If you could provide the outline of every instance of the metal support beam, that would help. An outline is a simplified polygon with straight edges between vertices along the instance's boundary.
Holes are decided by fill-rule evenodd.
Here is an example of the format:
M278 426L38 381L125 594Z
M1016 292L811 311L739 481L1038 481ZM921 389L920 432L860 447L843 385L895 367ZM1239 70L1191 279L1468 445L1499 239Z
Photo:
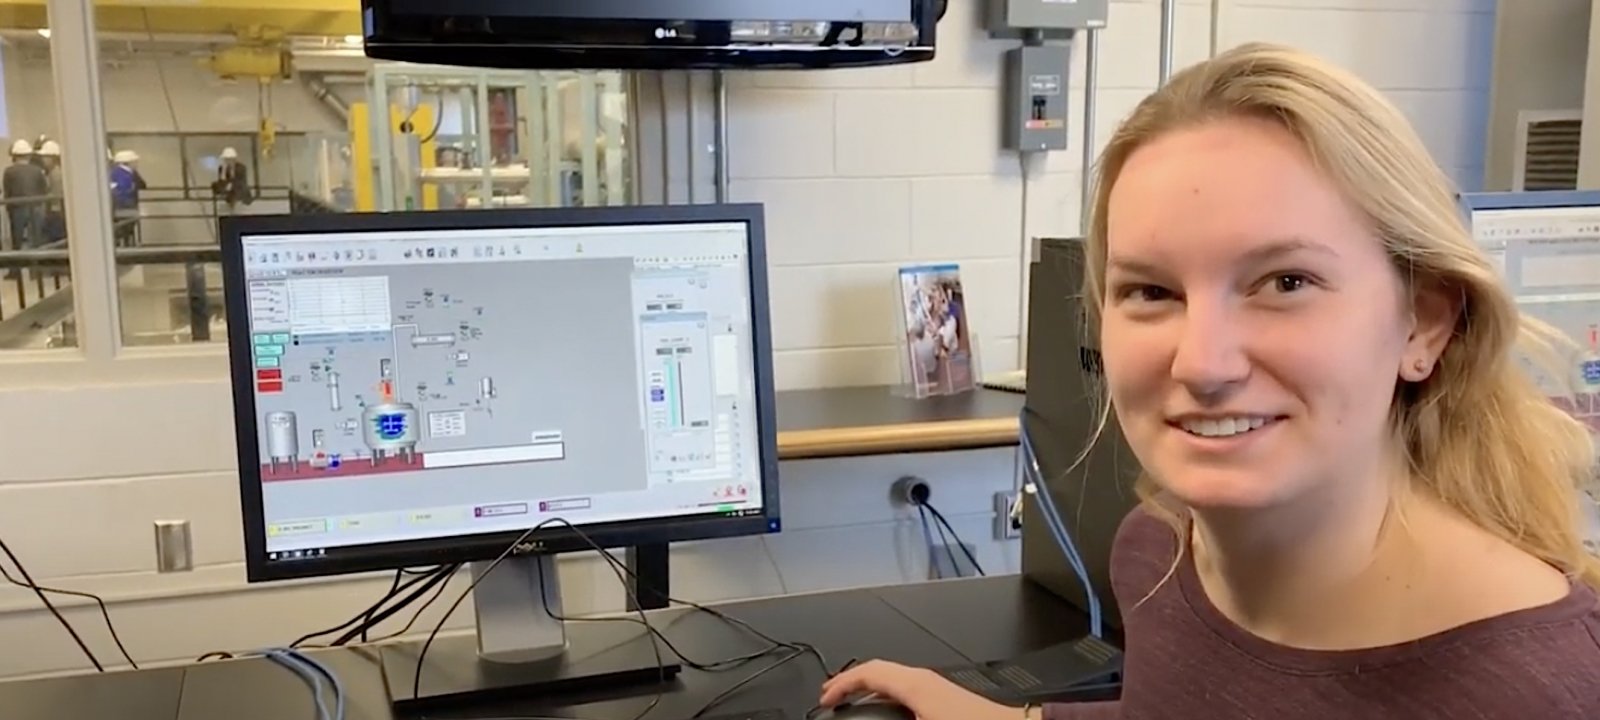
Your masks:
M75 309L82 351L90 361L109 361L115 357L121 344L116 269L111 253L113 232L110 196L106 189L106 137L93 0L48 0L47 6L52 33L50 39L52 66L66 71L56 72L56 100L62 146L68 149L61 158L68 236L77 239L71 246Z
M625 563L633 575L629 583L628 607L630 611L659 609L667 607L670 594L670 575L669 548L666 543L627 548Z
M1158 83L1158 87L1166 85L1172 74L1175 31L1176 0L1162 0L1161 6L1160 51L1160 63Z

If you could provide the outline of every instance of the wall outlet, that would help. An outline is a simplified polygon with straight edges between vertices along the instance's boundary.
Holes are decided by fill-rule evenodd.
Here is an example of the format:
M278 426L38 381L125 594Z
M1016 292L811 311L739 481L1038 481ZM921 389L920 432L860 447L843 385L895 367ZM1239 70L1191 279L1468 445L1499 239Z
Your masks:
M994 494L994 536L997 541L1020 539L1022 532L1020 517L1014 519L1011 514L1018 497L1018 492L999 492Z

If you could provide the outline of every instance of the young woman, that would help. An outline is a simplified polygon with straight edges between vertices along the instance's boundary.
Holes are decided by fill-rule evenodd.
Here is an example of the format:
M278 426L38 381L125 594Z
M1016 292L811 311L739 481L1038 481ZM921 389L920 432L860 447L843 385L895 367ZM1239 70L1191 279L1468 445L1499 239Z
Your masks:
M1600 563L1580 543L1579 485L1591 476L1594 457L1588 431L1549 400L1519 365L1517 353L1551 347L1545 327L1521 316L1492 264L1463 227L1449 183L1401 115L1373 89L1347 73L1289 49L1257 44L1242 47L1188 69L1139 105L1111 139L1101 161L1089 238L1087 297L1095 300L1110 407L1147 474L1146 502L1123 523L1112 555L1113 585L1124 616L1127 653L1123 699L1116 703L1007 709L971 695L925 671L876 661L842 674L824 686L824 705L869 692L909 707L921 720L1125 718L1129 720L1600 718Z

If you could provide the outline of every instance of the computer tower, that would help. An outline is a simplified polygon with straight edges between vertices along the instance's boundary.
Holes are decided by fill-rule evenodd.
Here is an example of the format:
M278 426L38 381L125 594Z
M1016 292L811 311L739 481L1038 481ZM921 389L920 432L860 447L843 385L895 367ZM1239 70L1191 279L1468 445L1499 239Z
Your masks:
M1086 566L1108 628L1121 628L1120 616L1110 583L1110 551L1120 523L1138 501L1134 487L1141 468L1126 444L1114 416L1107 418L1097 440L1094 433L1100 424L1104 393L1098 337L1083 306L1084 247L1081 238L1042 239L1030 271L1026 410L1023 423L1035 450L1045 483ZM1047 529L1034 497L1024 499L1022 563L1023 575L1087 611L1088 604L1082 583ZM1074 466L1087 447L1089 454Z

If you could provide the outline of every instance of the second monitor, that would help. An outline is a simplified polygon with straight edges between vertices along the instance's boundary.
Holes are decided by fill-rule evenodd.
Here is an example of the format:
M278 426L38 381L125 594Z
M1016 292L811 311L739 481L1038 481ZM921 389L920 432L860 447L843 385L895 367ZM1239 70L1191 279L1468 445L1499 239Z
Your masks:
M519 662L560 653L565 635L541 605L559 602L551 554L589 547L575 532L541 523L569 522L607 548L771 532L779 528L770 343L760 206L700 206L287 217L226 218L223 241L247 566L252 582L471 561L475 564L480 656L487 661ZM481 575L516 540L523 545L490 576Z

